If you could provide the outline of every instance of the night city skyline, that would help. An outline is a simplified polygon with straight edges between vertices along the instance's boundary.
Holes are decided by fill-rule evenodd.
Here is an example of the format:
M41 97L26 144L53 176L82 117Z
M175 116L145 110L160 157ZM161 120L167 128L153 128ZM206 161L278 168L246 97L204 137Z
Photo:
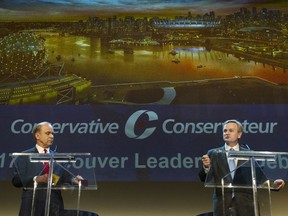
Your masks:
M36 21L55 20L64 21L84 19L90 16L98 16L107 17L115 15L118 16L125 16L129 15L150 17L157 16L170 17L187 14L189 12L193 15L202 15L211 11L215 11L216 15L223 16L236 12L242 7L250 8L255 7L259 10L263 8L266 8L270 10L279 10L285 13L287 12L287 2L283 0L273 1L261 1L257 0L245 1L241 0L233 1L228 1L224 0L218 1L213 0L195 1L186 0L170 1L164 1L154 0L150 1L144 0L127 0L117 1L113 0L105 1L95 1L87 0L83 1L77 0L39 0L35 2L30 0L26 1L22 0L5 0L0 3L0 21Z
M218 103L263 103L262 99L270 103L275 103L273 91L282 92L282 87L287 91L288 76L286 72L288 67L287 28L288 16L287 7L282 7L287 3L283 1L198 1L148 1L144 0L132 1L55 1L44 0L34 1L6 1L0 3L1 45L0 63L5 66L0 68L0 83L2 83L2 104L35 104L44 103L49 104L116 103L137 103L150 102L170 104L175 103L215 103L204 94L209 87L215 91L214 85L218 86L218 93L222 95L222 86L230 85L232 97ZM237 86L246 93L260 89L267 97L252 96L240 102L236 95L241 95ZM196 82L205 80L204 92ZM184 93L198 91L195 98ZM286 103L287 99L282 97L276 103ZM160 100L164 90L165 100ZM245 81L246 88L241 88ZM273 92L269 87L272 82ZM201 98L197 96L203 92ZM205 97L205 101L198 100ZM152 95L146 92L153 91Z

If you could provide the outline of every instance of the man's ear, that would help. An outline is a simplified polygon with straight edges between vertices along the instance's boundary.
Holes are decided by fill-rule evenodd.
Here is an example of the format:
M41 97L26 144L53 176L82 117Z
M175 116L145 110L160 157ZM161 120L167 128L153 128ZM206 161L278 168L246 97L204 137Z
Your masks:
M242 132L238 134L238 139L240 139L242 135Z
M39 137L39 133L35 133L35 136L34 134L36 141Z

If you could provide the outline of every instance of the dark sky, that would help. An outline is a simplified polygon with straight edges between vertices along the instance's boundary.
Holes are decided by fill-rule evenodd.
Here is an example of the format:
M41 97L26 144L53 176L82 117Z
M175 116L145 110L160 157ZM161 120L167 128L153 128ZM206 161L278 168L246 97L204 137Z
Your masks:
M288 5L287 0L238 0L234 1L222 0L0 0L0 20L19 19L26 18L48 19L70 17L82 17L94 15L95 16L127 15L129 14L134 15L138 14L148 16L158 15L162 16L179 15L187 14L189 10L193 14L201 14L208 13L213 10L217 14L222 15L235 12L241 7L250 7L255 6L260 9L264 7L278 9L287 11Z

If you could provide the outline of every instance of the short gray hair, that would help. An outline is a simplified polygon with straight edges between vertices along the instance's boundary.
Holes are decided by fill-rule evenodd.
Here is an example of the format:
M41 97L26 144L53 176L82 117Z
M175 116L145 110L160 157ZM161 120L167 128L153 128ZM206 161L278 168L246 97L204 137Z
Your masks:
M52 126L53 125L49 122L45 121L38 123L34 126L33 131L33 133L34 135L41 130L41 127L46 124L48 124Z
M242 134L243 130L243 126L242 125L238 120L234 119L228 119L230 120L226 120L223 124L223 129L224 127L224 126L228 124L229 123L235 123L237 125L238 131L239 132L241 132Z

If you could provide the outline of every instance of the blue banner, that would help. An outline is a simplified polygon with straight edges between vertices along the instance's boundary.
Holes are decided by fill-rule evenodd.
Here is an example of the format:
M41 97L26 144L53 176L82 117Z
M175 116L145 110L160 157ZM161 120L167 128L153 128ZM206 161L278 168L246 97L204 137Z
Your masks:
M46 121L52 122L55 132L55 137L52 149L57 147L57 152L70 152L77 153L90 152L92 156L92 161L83 161L82 166L94 167L97 181L198 181L198 170L202 166L201 157L209 149L223 145L222 134L222 123L228 119L236 119L243 123L244 131L241 142L249 145L251 149L270 151L286 151L288 136L287 130L288 126L288 105L263 105L179 105L171 106L155 105L135 106L113 105L48 106L0 106L1 128L0 176L1 180L10 179L12 160L10 153L15 152L20 152L35 145L35 141L32 132L35 123Z

